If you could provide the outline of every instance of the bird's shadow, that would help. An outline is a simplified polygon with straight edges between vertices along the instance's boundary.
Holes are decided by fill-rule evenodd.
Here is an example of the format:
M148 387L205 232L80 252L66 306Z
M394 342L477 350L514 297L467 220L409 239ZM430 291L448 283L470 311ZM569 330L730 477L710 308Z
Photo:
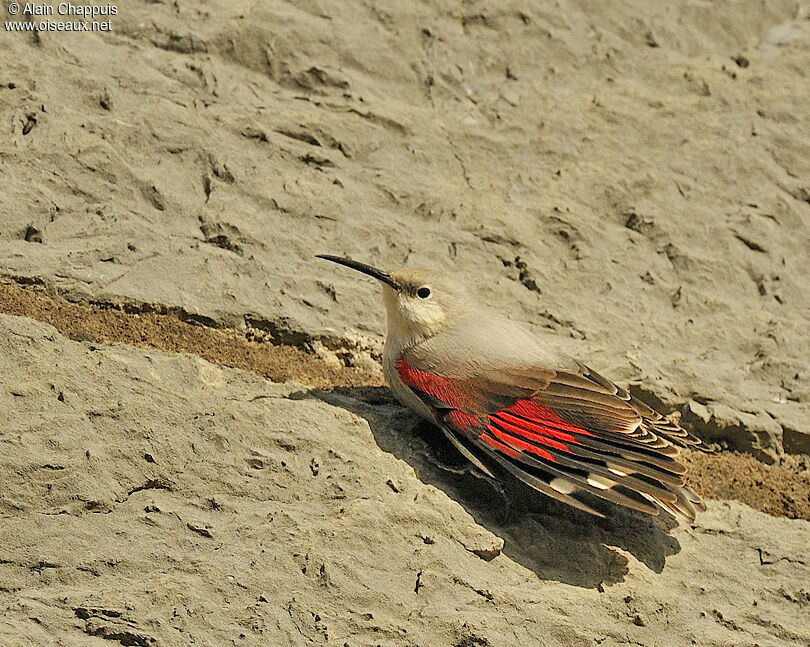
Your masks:
M504 540L503 553L532 571L543 580L554 580L577 586L597 589L624 581L629 561L622 551L629 553L656 573L662 572L667 556L680 552L680 543L668 533L678 524L668 516L655 518L608 504L598 508L607 516L599 518L542 495L510 477L506 481L506 488L499 492L488 480L475 473L467 462L435 427L423 421L397 403L387 388L336 388L329 391L316 390L300 393L298 397L314 397L366 418L379 447L411 465L420 480L441 490L457 502L479 523Z

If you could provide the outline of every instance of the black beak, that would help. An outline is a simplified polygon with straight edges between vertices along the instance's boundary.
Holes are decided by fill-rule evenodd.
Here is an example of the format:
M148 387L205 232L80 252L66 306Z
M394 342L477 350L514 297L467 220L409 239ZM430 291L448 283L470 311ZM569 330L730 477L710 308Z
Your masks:
M366 264L355 261L349 258L330 255L319 255L315 257L330 261L348 267L375 278L395 289L399 288L391 278L390 274Z

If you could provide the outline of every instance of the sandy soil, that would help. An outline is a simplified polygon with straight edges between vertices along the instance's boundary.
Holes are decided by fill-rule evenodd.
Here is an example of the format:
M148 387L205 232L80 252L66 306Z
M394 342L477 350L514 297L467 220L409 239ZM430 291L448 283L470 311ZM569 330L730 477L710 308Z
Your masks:
M379 365L368 369L345 366L334 354L327 355L328 359L320 359L314 354L293 346L268 343L246 339L257 331L242 333L214 329L186 322L174 315L151 312L127 312L116 308L72 303L50 297L41 291L23 288L17 285L0 283L0 313L29 317L52 325L65 336L75 341L104 342L118 342L173 352L181 352L196 355L216 364L250 371L276 382L295 380L317 387L350 386L375 386L384 383Z

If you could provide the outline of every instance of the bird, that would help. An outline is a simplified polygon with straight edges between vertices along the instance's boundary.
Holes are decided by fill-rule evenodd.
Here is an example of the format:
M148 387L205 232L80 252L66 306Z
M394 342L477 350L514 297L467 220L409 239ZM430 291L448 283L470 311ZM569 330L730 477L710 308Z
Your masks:
M387 328L383 354L383 371L387 384L401 403L440 429L454 447L488 478L501 483L506 472L541 493L599 517L606 516L594 507L594 497L657 517L662 511L681 521L693 523L697 512L707 509L700 497L685 481L686 468L679 459L682 447L712 451L698 438L583 363L554 349L548 340L535 336L527 327L482 304L463 282L444 272L408 267L388 272L343 256L320 254L316 257L342 265L379 280L387 316Z

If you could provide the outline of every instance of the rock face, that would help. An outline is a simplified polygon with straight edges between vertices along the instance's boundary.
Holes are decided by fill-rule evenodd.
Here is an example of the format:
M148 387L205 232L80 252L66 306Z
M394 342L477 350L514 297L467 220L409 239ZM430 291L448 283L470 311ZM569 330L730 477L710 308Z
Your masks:
M766 423L771 446L752 445L774 461L784 450L774 424L790 428L790 448L806 448L810 407L807 271L810 260L810 135L803 117L810 88L810 22L793 1L744 0L726 8L709 3L571 2L528 7L522 2L341 3L212 1L204 3L136 3L120 8L111 34L5 33L0 58L0 120L5 126L0 163L0 273L53 286L71 298L179 309L208 323L260 327L277 340L379 350L383 322L372 284L313 260L315 252L345 253L388 267L411 264L450 268L475 282L483 300L555 338L558 344L622 380L637 380L672 410L692 399L723 404ZM752 431L746 429L731 445L745 446Z
M810 87L810 20L792 1L711 3L458 2L177 1L120 5L110 33L3 32L0 67L0 279L38 285L71 301L181 314L185 319L295 346L364 375L381 349L382 307L371 282L313 258L316 253L346 254L381 266L424 265L466 275L486 303L521 321L714 441L784 466L786 453L810 454L810 295L806 281L810 259L810 135L805 118ZM499 493L473 475L436 433L399 408L384 389L319 390L293 382L278 384L190 356L147 351L79 335L74 342L32 319L0 315L0 643L6 645L441 645L789 645L810 643L810 522L770 517L735 502L713 501L691 529L616 511L600 521L515 488ZM192 334L172 348L195 351Z
M0 316L0 401L4 415L0 421L0 632L3 645L86 645L90 635L130 645L246 644L265 645L562 645L805 644L810 638L805 612L810 598L807 548L810 522L769 517L740 504L711 501L694 528L675 527L622 512L602 520L517 492L506 493L511 512L504 516L503 496L464 471L448 446L376 388L323 393L291 383L276 385L248 373L217 367L197 358L65 340L52 328L25 318Z
M682 411L681 421L709 442L723 442L736 451L751 453L761 460L772 463L776 454L783 445L783 427L771 417L764 413L758 415L737 411L725 405L717 403L707 406L694 401L689 401ZM787 448L794 449L791 444L787 444Z

